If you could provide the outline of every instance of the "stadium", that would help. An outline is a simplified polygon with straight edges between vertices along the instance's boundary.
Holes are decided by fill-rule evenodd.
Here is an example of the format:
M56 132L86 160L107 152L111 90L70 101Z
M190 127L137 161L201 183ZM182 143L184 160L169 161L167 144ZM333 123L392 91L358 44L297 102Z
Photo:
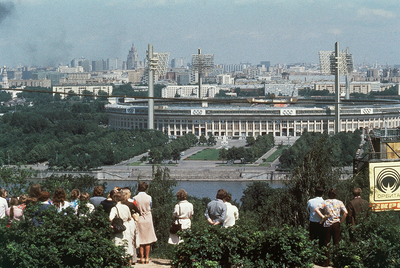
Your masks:
M244 139L250 136L256 137L262 135L271 134L275 137L284 137L299 136L305 131L335 134L335 103L331 100L305 100L292 98L287 100L243 99L214 99L156 100L154 106L154 129L167 133L172 138L181 136L187 133L191 133L197 136L203 135L221 138L225 136L229 139ZM400 103L392 101L366 101L342 100L340 107L340 131L352 131L367 128L395 128L400 126ZM147 100L135 100L128 103L109 104L105 107L109 115L109 127L115 129L135 129L148 128L148 105Z

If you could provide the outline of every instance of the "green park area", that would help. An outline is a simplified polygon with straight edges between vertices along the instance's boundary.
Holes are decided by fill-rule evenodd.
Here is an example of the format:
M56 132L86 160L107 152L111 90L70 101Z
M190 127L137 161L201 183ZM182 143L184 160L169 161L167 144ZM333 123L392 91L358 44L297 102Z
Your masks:
M219 160L219 149L217 149L207 148L187 158L189 160Z

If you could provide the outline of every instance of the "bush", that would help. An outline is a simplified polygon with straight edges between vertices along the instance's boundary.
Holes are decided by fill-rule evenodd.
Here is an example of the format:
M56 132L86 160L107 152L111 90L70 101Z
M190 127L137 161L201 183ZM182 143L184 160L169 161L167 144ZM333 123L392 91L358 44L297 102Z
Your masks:
M127 258L123 258L124 254L124 248L115 246L110 239L111 232L110 223L107 216L102 209L95 210L92 214L89 214L85 205L82 212L86 212L87 216L76 217L72 208L65 209L62 213L58 213L54 206L50 207L42 213L43 224L38 226L34 226L29 215L33 215L38 207L33 205L26 208L25 213L25 219L18 222L14 221L8 229L3 218L0 222L0 267L116 267L120 267L129 263Z
M313 267L313 259L317 257L319 253L316 244L308 239L308 234L303 228L292 228L286 225L281 228L272 228L263 232L237 225L231 228L223 228L216 226L209 226L205 229L200 229L184 230L181 235L185 242L176 246L173 261L172 260L173 267L262 267Z
M346 267L350 268L355 267L380 267L391 268L400 267L400 225L399 212L387 211L386 212L372 213L367 218L362 220L356 229L357 242L352 243L347 239L341 242L337 247L333 248L333 261L335 267Z

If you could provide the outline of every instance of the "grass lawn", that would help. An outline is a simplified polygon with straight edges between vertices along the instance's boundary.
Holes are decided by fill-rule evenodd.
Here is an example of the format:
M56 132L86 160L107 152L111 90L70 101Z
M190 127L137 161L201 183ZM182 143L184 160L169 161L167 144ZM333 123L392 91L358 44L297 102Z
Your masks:
M266 159L267 160L258 166L267 166L269 165L278 158L279 158L282 152L282 150L286 148L288 146L284 146L279 149L278 149Z
M128 166L138 166L142 164L142 162L131 162L133 163L129 163Z
M218 160L219 156L219 149L216 149L208 148L194 154L187 158L190 160Z

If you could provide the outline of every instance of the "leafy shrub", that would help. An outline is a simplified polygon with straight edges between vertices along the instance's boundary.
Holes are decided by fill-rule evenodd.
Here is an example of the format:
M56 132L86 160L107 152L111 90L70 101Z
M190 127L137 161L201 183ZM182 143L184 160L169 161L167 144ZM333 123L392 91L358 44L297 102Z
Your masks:
M47 190L48 192L53 193L56 188L61 187L68 193L74 189L78 189L83 192L87 192L91 193L94 187L99 185L103 186L104 192L106 192L106 188L107 182L100 183L98 179L92 176L79 174L78 176L74 176L70 174L59 175L53 174L51 176L44 178L44 180L40 182L41 187Z
M380 267L391 268L400 267L400 213L392 211L385 212L372 213L357 226L355 234L358 242L352 243L347 239L341 242L337 247L333 249L333 260L335 267L346 267L350 268L357 267Z
M38 207L33 205L26 208L25 213L25 219L18 222L13 222L10 228L6 227L4 218L0 222L0 240L2 241L0 245L0 267L116 267L120 267L128 263L127 258L123 258L124 254L124 248L115 246L110 239L111 232L110 223L107 216L102 209L95 210L92 214L88 213L86 205L82 206L83 212L86 216L77 217L72 208L68 208L59 214L53 205L42 212L43 225L34 226L29 215L33 215Z
M307 232L301 228L292 228L286 225L281 228L272 228L266 231L255 231L255 229L237 225L231 228L223 228L216 226L209 226L205 229L196 229L181 232L184 242L176 246L173 261L172 260L173 267L282 267L313 267L313 259L317 257L319 252L315 243L309 240Z

